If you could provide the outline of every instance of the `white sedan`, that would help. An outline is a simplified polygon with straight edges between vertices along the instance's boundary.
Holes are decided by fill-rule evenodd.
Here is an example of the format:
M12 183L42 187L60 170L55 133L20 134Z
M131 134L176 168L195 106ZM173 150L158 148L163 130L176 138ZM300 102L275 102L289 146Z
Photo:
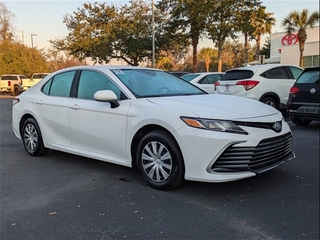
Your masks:
M206 92L211 94L214 93L214 84L226 73L222 72L203 72L199 73L191 73L180 76L183 79L191 83L200 88Z
M294 158L291 148L292 144L292 134L289 127L278 110L257 101L231 96L208 94L185 81L161 70L137 67L93 66L79 66L61 70L50 74L32 88L13 99L12 125L15 136L22 140L25 150L32 156L44 155L52 149L130 167L136 167L144 180L151 186L157 189L168 190L179 186L186 180L209 182L224 182L247 178L274 168Z

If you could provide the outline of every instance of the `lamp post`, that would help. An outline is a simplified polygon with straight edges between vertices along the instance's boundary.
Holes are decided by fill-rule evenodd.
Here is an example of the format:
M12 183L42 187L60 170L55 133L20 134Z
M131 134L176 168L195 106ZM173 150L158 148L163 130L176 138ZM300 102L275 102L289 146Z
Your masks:
M31 45L33 49L33 36L38 36L35 34L31 33Z
M152 67L155 68L155 30L154 15L154 0L152 0Z

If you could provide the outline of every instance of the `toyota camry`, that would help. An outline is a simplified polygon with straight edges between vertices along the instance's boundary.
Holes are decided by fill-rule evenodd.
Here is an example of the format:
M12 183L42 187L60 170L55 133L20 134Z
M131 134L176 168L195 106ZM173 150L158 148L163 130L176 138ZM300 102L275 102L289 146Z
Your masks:
M168 190L178 187L186 180L209 182L224 182L247 178L274 168L294 158L292 151L292 134L289 127L278 110L260 102L240 97L206 93L192 84L161 70L139 67L109 66L78 66L60 70L50 74L34 86L13 99L12 124L14 135L21 140L26 151L33 156L45 155L49 149L61 151L94 159L136 168L146 182L155 189Z

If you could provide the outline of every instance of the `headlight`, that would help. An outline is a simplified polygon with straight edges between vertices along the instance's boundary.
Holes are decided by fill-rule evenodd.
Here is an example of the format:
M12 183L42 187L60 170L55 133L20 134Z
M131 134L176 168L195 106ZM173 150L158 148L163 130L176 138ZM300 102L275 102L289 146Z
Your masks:
M245 130L241 128L237 125L231 121L223 120L207 119L195 118L185 117L181 117L182 122L183 121L189 126L197 128L211 130L215 131L226 132L242 134L248 134Z

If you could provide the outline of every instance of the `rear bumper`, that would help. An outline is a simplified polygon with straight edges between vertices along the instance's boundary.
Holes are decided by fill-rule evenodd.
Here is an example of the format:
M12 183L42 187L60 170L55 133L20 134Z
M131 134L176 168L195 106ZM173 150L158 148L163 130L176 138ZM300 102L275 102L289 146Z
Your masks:
M319 122L320 114L320 109L319 104L289 104L287 110L288 117L293 118L303 119L314 120L318 120Z

